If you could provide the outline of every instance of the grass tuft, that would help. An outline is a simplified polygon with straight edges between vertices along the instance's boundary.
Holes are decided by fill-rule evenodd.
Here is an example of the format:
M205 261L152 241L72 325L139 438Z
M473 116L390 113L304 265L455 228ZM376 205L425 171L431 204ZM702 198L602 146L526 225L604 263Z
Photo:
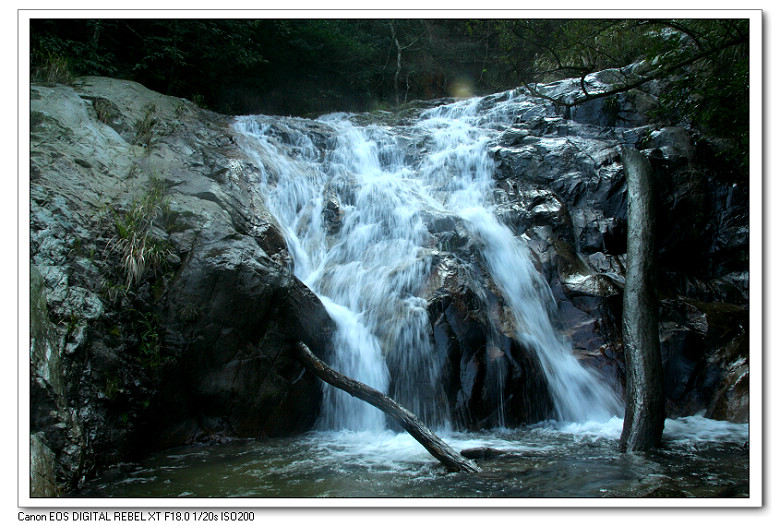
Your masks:
M125 290L129 291L132 286L139 283L149 268L156 272L163 265L170 252L170 247L168 243L154 238L150 235L150 230L156 218L169 212L169 202L164 195L164 181L153 174L149 179L150 187L147 192L132 202L128 210L123 213L114 212L114 220L115 234L108 244L108 251L119 253L121 266L125 279Z
M62 84L67 85L72 85L74 80L74 76L71 70L68 60L50 51L36 51L36 62L41 64L35 68L32 76L34 82L39 82L48 85Z

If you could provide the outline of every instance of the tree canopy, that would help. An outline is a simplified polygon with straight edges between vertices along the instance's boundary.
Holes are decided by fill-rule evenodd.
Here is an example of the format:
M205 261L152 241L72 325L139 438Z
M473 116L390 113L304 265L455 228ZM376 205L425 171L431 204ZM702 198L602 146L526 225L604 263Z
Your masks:
M732 141L732 156L746 169L749 121L749 21L745 19L655 19L603 20L577 19L573 20L503 20L490 23L499 38L518 80L533 89L530 83L551 81L571 77L582 78L582 92L576 101L556 101L563 105L577 104L589 99L608 96L633 89L641 89L653 80L664 84L656 116L660 123L688 125ZM615 67L624 78L608 92L589 93L584 79L591 73ZM642 67L629 69L624 66L641 63Z
M507 88L513 85L509 78L501 78L500 71L509 71L509 66L496 58L498 47L486 41L486 36L469 33L466 20L300 19L216 20L59 19L31 20L32 69L37 72L53 55L65 59L76 75L104 75L136 80L152 89L198 101L211 108L226 113L252 113L301 114L339 110L346 111L365 110L414 99L447 96L451 84L461 77L470 78L475 89L483 93ZM488 61L492 62L493 76L485 76L482 71ZM397 60L399 46L402 50L401 61Z
M38 73L55 57L77 75L104 75L136 80L150 88L192 100L223 113L309 114L330 111L360 111L397 105L414 99L485 93L573 76L580 77L611 67L625 73L624 82L609 93L587 93L584 81L581 100L641 88L654 79L665 83L656 117L661 122L699 127L734 142L736 148L747 149L749 89L748 76L749 21L745 19L521 19L498 20L354 19L31 19L32 74ZM628 70L624 66L640 62L645 66Z

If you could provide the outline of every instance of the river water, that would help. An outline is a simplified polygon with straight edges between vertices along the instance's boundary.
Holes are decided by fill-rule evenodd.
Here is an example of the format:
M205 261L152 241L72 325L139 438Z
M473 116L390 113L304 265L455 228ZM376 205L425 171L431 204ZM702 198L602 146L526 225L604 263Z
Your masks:
M650 454L619 454L617 447L622 423L623 403L604 378L582 365L553 324L554 302L548 286L535 269L526 246L492 213L493 164L488 151L490 140L521 112L535 111L530 102L509 91L490 100L475 98L423 111L414 122L402 126L360 125L346 115L327 115L316 122L329 135L324 141L307 120L256 116L239 118L234 125L245 153L254 159L258 184L287 241L296 275L320 297L337 326L332 367L396 398L435 430L456 450L490 447L503 453L495 458L477 460L481 474L449 473L407 434L390 430L381 411L326 385L317 429L301 436L188 447L159 453L137 464L119 466L84 488L82 497L211 497L456 498L501 497L505 498L668 497L748 497L749 489L748 426L692 416L665 422L664 447ZM431 217L457 220L478 242L481 259L512 312L516 339L537 352L554 404L554 420L515 429L502 428L468 433L456 431L438 381L442 368L434 356L425 298L417 296L433 267Z
M517 429L472 433L441 433L442 438L457 450L488 446L506 453L502 456L477 461L483 472L475 474L449 473L408 434L389 431L315 431L295 438L236 441L219 445L180 448L159 453L137 464L119 466L84 488L77 497L258 498L365 498L388 499L559 498L563 499L656 497L661 498L744 498L749 496L748 426L704 419L696 416L667 421L663 448L648 454L620 454L617 449L622 421L616 418L605 423L560 424L552 422Z

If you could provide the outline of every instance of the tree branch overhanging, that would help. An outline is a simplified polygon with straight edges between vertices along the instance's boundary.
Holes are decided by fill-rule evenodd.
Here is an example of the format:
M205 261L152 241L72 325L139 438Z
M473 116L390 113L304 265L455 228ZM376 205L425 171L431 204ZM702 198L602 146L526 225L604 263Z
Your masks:
M580 76L580 83L584 96L573 101L567 101L563 99L547 95L541 92L526 81L522 82L524 86L533 95L553 102L566 108L571 108L588 101L607 97L634 89L651 81L666 77L684 68L700 61L705 60L732 47L744 44L748 41L746 36L740 36L725 43L670 65L657 68L652 74L638 77L634 80L617 86L608 90L596 93L588 92L586 86L586 78L589 73Z

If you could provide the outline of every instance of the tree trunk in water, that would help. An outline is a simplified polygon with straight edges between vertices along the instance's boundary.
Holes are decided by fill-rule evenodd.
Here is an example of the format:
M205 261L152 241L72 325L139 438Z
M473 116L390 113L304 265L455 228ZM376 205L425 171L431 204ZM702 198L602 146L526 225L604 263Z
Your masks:
M620 451L642 451L656 447L660 444L665 418L662 361L660 352L657 289L656 285L655 204L652 168L648 160L641 152L623 147L621 154L628 188L628 219L627 264L622 323L626 369L626 411L620 442Z
M463 457L453 450L429 429L414 415L384 394L364 384L346 376L334 370L315 356L303 342L298 341L293 345L297 357L302 364L322 380L376 407L392 417L436 458L451 471L463 471L472 473L481 471L475 463Z

